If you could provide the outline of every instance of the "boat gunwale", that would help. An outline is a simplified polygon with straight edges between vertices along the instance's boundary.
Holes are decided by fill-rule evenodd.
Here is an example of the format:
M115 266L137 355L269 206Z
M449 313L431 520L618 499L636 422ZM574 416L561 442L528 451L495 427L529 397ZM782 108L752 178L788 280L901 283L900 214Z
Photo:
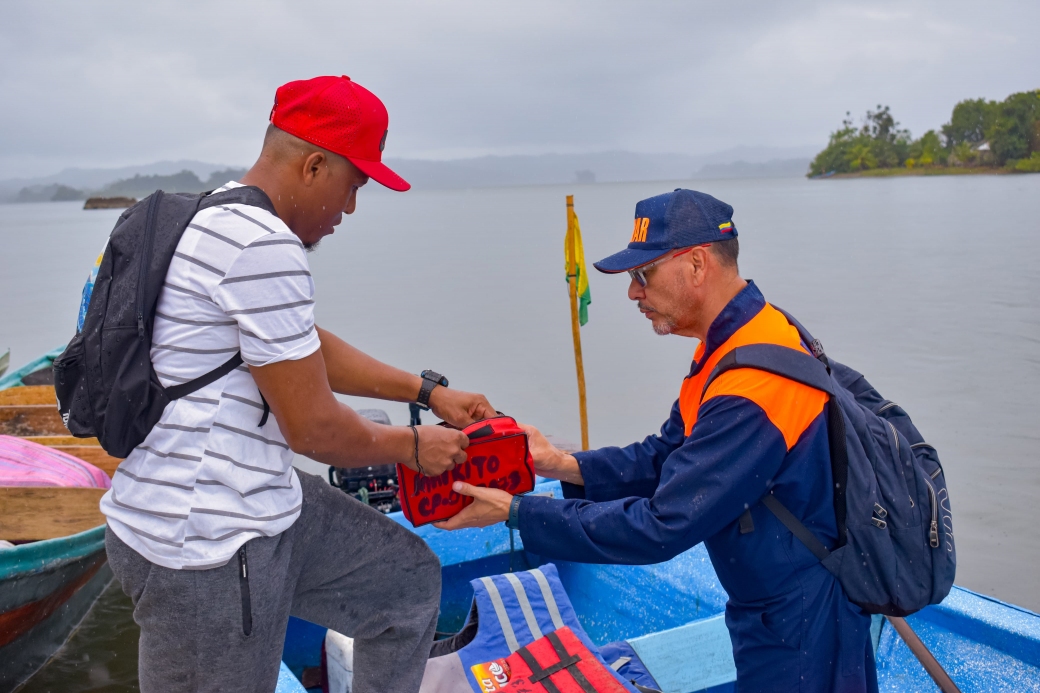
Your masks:
M16 370L0 377L0 390L16 387L21 387L25 385L22 382L22 378L37 371L45 369L51 365L57 357L63 353L67 345L63 345L56 348Z
M53 569L62 565L105 550L105 532L106 524L95 527L72 535L17 545L12 548L0 549L0 582Z

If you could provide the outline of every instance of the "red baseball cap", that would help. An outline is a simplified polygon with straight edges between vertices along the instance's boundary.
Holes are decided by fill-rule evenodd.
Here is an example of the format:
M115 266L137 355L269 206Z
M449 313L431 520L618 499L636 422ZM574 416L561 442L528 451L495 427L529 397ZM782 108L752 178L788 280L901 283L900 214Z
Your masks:
M383 103L371 92L344 76L323 76L310 79L290 82L278 88L270 117L271 123L279 129L346 158L370 178L395 191L407 191L411 185L381 162L381 154L384 148L388 131L388 113Z

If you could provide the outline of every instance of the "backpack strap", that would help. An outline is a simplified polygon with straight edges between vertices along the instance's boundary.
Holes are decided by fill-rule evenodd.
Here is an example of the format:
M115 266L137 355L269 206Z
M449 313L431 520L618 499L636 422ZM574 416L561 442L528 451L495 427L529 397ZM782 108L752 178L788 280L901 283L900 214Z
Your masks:
M773 494L769 493L762 497L761 501L792 533L797 538L821 561L825 560L831 553L800 520L796 518Z
M828 367L820 360L812 357L802 351L774 344L751 344L732 349L721 358L705 382L701 396L702 400L710 385L721 375L727 371L740 368L751 368L768 372L824 392L833 397L834 390Z
M277 217L277 213L268 195L262 190L255 186L242 186L215 193L205 193L200 197L199 209L230 204L242 204L261 208Z
M240 204L257 207L277 216L272 202L264 191L254 186L235 187L218 193L204 193L199 200L197 210L228 204ZM242 364L243 360L240 351L218 367L188 382L164 389L167 396L170 400L180 399L220 379ZM261 392L263 404L263 413L259 426L266 424L270 409Z
M179 399L204 387L223 377L243 363L240 351L223 364L193 380L165 389L166 396L171 400Z
M702 399L711 383L726 371L742 368L752 368L771 373L827 393L831 397L825 406L828 425L828 439L834 487L834 505L839 547L846 543L846 519L847 513L846 490L848 475L848 456L844 416L836 400L834 384L827 359L820 345L820 353L815 359L802 351L771 344L753 344L736 348L724 355L706 380L702 394ZM822 561L829 553L820 541L774 496L767 494L761 501L787 528ZM820 344L791 317L784 313L785 317L797 328L803 341L814 344ZM750 515L746 519L742 516L740 526L742 534L753 531Z
M781 313L798 332L801 339L810 350L814 356L827 366L828 374L830 371L830 363L825 353L824 347L819 340L814 338L802 324L788 312L774 305L770 304L776 310Z

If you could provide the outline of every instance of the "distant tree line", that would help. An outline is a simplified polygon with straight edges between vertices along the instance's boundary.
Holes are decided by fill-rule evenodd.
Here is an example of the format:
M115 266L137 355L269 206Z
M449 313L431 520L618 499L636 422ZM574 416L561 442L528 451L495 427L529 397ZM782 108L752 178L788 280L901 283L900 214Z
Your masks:
M245 173L245 169L230 168L225 170L213 172L204 182L192 171L186 170L171 175L135 175L134 177L115 181L98 190L82 190L59 184L40 185L23 188L14 199L15 202L33 202L83 200L93 196L116 197L120 196L142 198L159 189L169 192L201 192L217 188L231 180L236 180Z
M895 121L887 105L867 111L862 127L855 127L848 112L840 129L832 133L828 145L811 163L809 177L831 173L847 173L874 169L958 167L1001 167L1018 172L1040 172L1040 90L1011 94L1002 102L971 99L956 103L949 122L938 131L929 130L916 140Z

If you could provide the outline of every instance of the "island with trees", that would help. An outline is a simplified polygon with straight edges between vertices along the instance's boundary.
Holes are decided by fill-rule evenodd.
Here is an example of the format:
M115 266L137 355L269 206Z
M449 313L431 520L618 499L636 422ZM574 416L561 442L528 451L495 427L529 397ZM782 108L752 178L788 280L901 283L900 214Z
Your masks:
M929 130L916 140L896 122L887 105L867 111L862 125L857 128L847 112L841 128L831 134L828 146L813 159L807 176L811 178L838 177L975 173L1021 173L1040 172L1040 89L1012 94L1003 101L989 101L980 98L961 101L954 106L950 120L938 130Z

